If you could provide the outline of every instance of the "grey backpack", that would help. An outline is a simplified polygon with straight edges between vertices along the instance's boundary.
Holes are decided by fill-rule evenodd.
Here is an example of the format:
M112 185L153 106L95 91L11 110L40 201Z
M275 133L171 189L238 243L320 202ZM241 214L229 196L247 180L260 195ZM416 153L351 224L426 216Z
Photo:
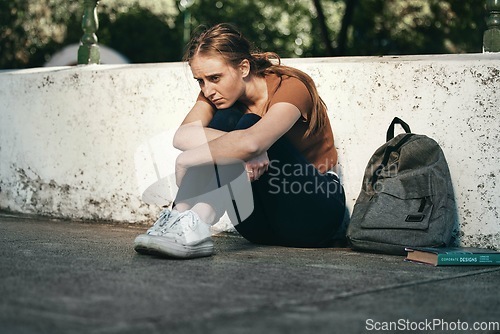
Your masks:
M392 254L405 254L405 247L432 247L447 246L451 243L453 229L455 225L455 204L450 174L446 160L441 148L434 140L424 135L412 134L409 125L396 116L387 130L387 142L375 151L366 168L361 191L355 204L347 231L347 235L353 249ZM400 124L406 133L394 136L394 124Z

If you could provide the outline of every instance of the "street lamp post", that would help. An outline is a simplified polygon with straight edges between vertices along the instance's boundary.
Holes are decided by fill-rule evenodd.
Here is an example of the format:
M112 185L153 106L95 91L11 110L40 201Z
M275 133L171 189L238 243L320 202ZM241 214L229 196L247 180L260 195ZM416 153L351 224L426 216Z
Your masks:
M84 33L81 39L81 43L78 52L78 64L100 64L100 57L99 46L97 45L98 39L96 35L96 32L98 28L98 20L96 7L97 7L99 0L84 0L84 11L82 19L82 28Z
M484 33L483 38L483 48L484 52L500 52L500 0L486 0L486 4L487 16L486 21L487 25L487 29Z
M184 21L183 24L183 44L185 45L189 42L191 31L191 13L189 9L189 7L190 7L194 4L195 0L180 0L178 7L183 14Z

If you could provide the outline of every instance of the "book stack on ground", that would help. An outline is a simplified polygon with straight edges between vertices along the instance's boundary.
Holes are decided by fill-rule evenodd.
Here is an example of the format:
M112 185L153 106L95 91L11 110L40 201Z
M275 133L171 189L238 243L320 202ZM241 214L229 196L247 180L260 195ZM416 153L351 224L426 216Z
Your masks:
M441 248L421 247L407 247L406 250L408 252L405 261L416 262L434 265L435 266L441 266L482 265L500 265L500 252L488 249L467 247L445 247Z

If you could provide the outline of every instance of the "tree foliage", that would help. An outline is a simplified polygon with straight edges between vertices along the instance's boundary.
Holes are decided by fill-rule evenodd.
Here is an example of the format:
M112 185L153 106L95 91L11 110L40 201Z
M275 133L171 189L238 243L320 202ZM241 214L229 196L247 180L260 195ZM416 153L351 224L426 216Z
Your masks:
M71 20L80 20L81 12L80 4L76 2L67 2L63 7L60 0L31 1L21 0L0 0L0 68L14 68L34 66L43 64L53 52L57 51L64 42L66 24Z
M409 1L387 0L365 0L360 1L355 13L347 53L353 55L416 54L480 52L482 48L482 36L485 29L484 11L483 2L478 0L473 1L453 0L413 0ZM370 13L379 13L374 16Z
M227 0L223 1L199 0L192 7L193 26L209 26L222 21L232 23L238 26L246 37L253 42L259 50L272 50L281 55L290 56L303 56L303 46L305 42L310 40L311 13L307 1L279 0L258 1L246 0Z
M180 60L184 46L183 35L185 28L194 29L201 25L209 26L219 22L230 22L236 24L258 49L265 51L275 51L283 57L317 57L339 55L420 54L480 52L482 47L482 35L485 29L484 0L465 1L461 0L218 0L196 0L187 10L179 6L180 0L101 0L98 8L100 27L97 33L100 43L111 47L125 55L132 62L159 62ZM0 68L19 68L41 66L57 51L66 45L79 42L82 35L81 20L83 1L52 0L0 0ZM190 16L191 20L189 27L184 26Z

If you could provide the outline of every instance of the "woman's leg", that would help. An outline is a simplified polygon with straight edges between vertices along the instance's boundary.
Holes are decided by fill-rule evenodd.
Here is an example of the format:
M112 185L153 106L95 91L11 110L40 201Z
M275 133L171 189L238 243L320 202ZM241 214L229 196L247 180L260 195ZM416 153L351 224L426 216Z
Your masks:
M237 203L234 197L231 198L234 209L228 211L231 220L242 236L255 243L302 247L314 247L327 246L342 222L345 209L345 199L343 189L336 177L332 175L323 175L316 170L285 137L282 137L267 151L271 162L269 170L259 180L252 182L253 210L249 217L240 217L238 207L249 203ZM214 205L219 196L214 196L213 190L226 185L245 172L243 164L234 165L201 166L190 169L188 173L195 189L190 189L187 183L181 186L176 201L189 203L191 206L201 202L206 203L217 211L217 216L220 217L230 204L226 201L225 205ZM239 117L234 129L242 129L250 127L261 119L256 114L246 114ZM218 127L229 126L224 121L226 115L220 114L216 121ZM205 194L212 194L212 196L202 196Z
M156 254L169 257L184 258L190 258L213 255L214 247L209 226L213 221L217 209L223 210L228 204L220 205L219 198L224 189L221 189L216 165L191 167L184 177L174 204L174 208L182 211L181 213L173 211L164 210L153 226L144 234L138 235L134 241L134 248L137 252L147 254ZM231 112L227 112L214 117L212 124L223 130L230 129L231 123L235 123L240 115Z
M182 212L191 209L197 213L204 222L211 224L217 221L224 213L227 200L223 200L222 191L216 191L222 187L220 176L220 172L215 164L198 166L189 168L178 191L174 204L174 209ZM233 130L243 114L240 110L235 107L226 109L218 110L207 127L223 131L228 132ZM242 166L233 166L230 168L225 168L224 175L233 179L237 177L239 172L241 175Z
M242 236L251 241L258 243L300 247L317 247L328 246L343 219L345 210L345 197L343 188L335 175L321 173L302 156L286 137L281 137L268 151L270 162L269 171L252 183L255 208L252 215L235 226ZM252 120L243 117L237 128L249 127L257 122L254 115Z

